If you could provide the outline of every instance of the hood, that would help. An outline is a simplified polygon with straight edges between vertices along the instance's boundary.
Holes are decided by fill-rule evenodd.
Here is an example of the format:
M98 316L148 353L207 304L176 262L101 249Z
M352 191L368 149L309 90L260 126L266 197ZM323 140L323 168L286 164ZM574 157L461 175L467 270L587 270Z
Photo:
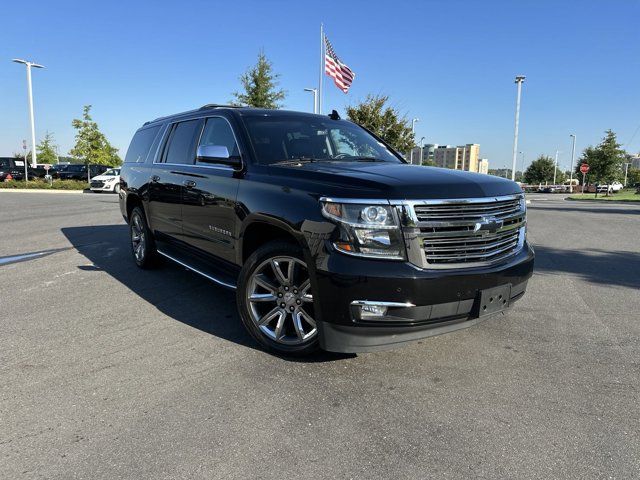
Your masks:
M324 195L347 196L358 196L364 198L370 196L394 199L424 199L469 198L508 195L522 192L521 188L513 181L489 175L449 169L403 164L359 162L313 162L295 166L272 166L272 175L278 176L282 184L290 182L296 183L306 181L325 184L327 192L317 192ZM317 186L312 190L318 190Z

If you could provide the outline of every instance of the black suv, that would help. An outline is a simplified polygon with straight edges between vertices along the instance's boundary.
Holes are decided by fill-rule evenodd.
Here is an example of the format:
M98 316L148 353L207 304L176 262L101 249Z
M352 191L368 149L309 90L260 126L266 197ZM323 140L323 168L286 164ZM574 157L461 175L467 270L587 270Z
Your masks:
M71 164L58 168L54 173L54 177L63 180L79 180L81 181L88 180L87 170L87 166L83 164ZM91 178L107 171L110 167L102 165L92 164L89 167L89 177Z
M13 180L24 180L25 172L25 162L24 158L6 157L0 157L0 181L4 181L10 175ZM43 178L46 174L46 170L42 167L33 167L27 163L27 174L29 179Z
M473 325L490 314L502 311L523 295L533 269L534 254L526 239L526 208L523 194L517 183L492 176L446 169L410 165L384 141L362 127L337 117L286 111L208 105L199 109L147 122L134 134L121 173L120 209L129 226L133 260L143 269L154 265L159 257L166 257L236 292L240 317L247 330L264 347L283 354L302 355L320 348L341 352L371 351Z

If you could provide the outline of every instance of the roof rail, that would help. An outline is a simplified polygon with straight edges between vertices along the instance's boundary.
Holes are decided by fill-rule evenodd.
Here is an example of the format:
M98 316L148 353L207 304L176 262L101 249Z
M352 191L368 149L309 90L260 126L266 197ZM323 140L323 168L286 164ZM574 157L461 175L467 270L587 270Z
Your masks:
M201 110L215 108L242 108L247 106L245 105L240 105L220 104L207 104L199 108L199 110Z

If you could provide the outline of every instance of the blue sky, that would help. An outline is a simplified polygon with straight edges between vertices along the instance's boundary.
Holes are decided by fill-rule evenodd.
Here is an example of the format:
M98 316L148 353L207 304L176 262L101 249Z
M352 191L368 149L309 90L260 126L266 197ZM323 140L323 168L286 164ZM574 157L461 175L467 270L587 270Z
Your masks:
M416 128L417 139L424 136L427 143L452 144L481 143L481 156L489 158L492 169L511 163L516 73L528 76L523 88L520 146L528 163L540 153L553 154L559 148L561 166L569 163L571 133L577 133L579 150L600 140L605 129L612 128L629 151L640 152L640 131L628 145L640 123L640 1L630 0L561 2L557 1L346 1L334 2L278 1L86 2L7 1L2 8L3 23L0 45L0 157L20 150L22 138L29 138L24 67L10 62L15 56L43 63L47 69L33 71L37 138L53 131L63 155L73 146L72 118L80 116L84 104L93 104L93 117L123 156L134 130L146 120L209 103L226 103L238 86L238 78L255 60L262 47L281 77L281 86L287 90L286 109L311 110L311 95L302 89L318 85L319 24L322 20L338 56L357 73L349 95L342 94L326 76L324 106L342 111L371 93L389 95L393 104L408 116L421 118Z

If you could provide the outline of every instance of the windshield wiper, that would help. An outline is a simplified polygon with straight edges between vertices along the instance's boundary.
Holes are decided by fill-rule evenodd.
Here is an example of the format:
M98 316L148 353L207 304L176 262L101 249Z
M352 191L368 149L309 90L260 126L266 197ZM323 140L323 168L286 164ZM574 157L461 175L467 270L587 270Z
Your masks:
M271 165L294 165L308 163L316 162L318 160L317 159L309 157L298 157L300 158L287 159L272 163Z
M385 162L385 160L379 158L366 156L358 156L354 157L350 157L355 161L362 162Z

